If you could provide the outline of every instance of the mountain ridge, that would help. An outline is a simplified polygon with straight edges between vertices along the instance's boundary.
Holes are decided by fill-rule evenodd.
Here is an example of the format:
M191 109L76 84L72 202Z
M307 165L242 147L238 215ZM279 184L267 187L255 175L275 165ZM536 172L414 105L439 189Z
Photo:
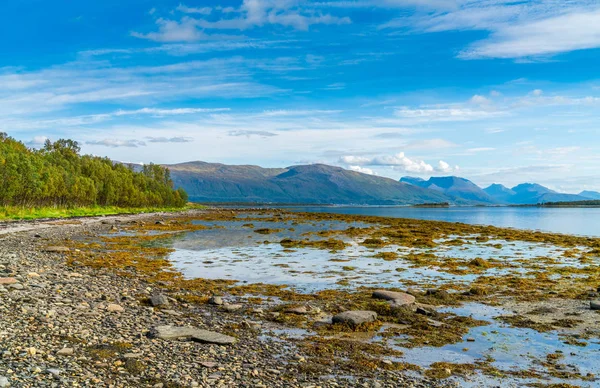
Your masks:
M454 176L450 176L446 177L432 177L426 181L420 178L410 177L404 177L399 181L438 191L443 193L456 201L464 200L474 204L487 205L492 205L500 203L488 194L478 186L469 180L468 179Z
M249 165L229 165L197 161L164 166L170 169L172 179L177 187L181 187L188 193L190 200L200 202L284 203L291 204L295 203L377 205L404 205L449 202L450 198L440 193L399 182L394 179L365 174L337 167L320 164L291 166L284 168L265 168Z

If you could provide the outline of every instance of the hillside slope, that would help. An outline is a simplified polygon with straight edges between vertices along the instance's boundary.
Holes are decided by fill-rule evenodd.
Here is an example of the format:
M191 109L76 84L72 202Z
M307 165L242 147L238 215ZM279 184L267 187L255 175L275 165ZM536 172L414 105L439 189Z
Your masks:
M397 205L448 202L450 198L441 193L399 182L392 179L369 175L321 164L296 166L285 168L264 168L246 165L238 166L198 162L168 165L175 186L185 189L191 201L202 202L285 203L384 205Z

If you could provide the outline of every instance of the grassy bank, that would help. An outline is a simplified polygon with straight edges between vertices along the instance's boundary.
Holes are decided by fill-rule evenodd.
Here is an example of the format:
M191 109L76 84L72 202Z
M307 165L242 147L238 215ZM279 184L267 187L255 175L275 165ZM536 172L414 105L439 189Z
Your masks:
M59 207L0 207L0 221L21 220L28 220L50 218L62 218L126 214L135 214L157 212L175 212L193 209L201 209L205 207L194 204L189 204L184 207L146 207L138 208L110 206L78 207L67 208Z

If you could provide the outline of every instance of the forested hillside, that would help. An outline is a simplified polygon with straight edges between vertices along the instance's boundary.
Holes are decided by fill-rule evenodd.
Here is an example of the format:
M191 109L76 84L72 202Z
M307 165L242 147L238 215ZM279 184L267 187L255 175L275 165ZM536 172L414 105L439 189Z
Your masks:
M144 165L141 172L135 172L126 165L114 162L109 159L86 155L80 155L80 146L72 140L59 140L53 143L48 140L42 149L34 150L8 136L4 133L0 133L0 206L16 206L39 207L55 206L62 207L85 206L113 206L133 208L146 207L180 207L187 203L187 195L183 189L174 190L169 171L158 165Z

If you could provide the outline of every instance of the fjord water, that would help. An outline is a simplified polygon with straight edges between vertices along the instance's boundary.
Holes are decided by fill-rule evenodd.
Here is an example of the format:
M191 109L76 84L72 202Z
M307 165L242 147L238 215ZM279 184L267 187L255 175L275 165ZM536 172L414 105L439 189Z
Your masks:
M530 207L466 207L432 208L403 207L387 206L364 206L360 207L344 206L308 206L304 207L294 207L290 210L306 212L317 212L402 218L410 218L441 221L514 228L518 229L537 230L547 232L596 237L600 236L600 208L552 208Z

